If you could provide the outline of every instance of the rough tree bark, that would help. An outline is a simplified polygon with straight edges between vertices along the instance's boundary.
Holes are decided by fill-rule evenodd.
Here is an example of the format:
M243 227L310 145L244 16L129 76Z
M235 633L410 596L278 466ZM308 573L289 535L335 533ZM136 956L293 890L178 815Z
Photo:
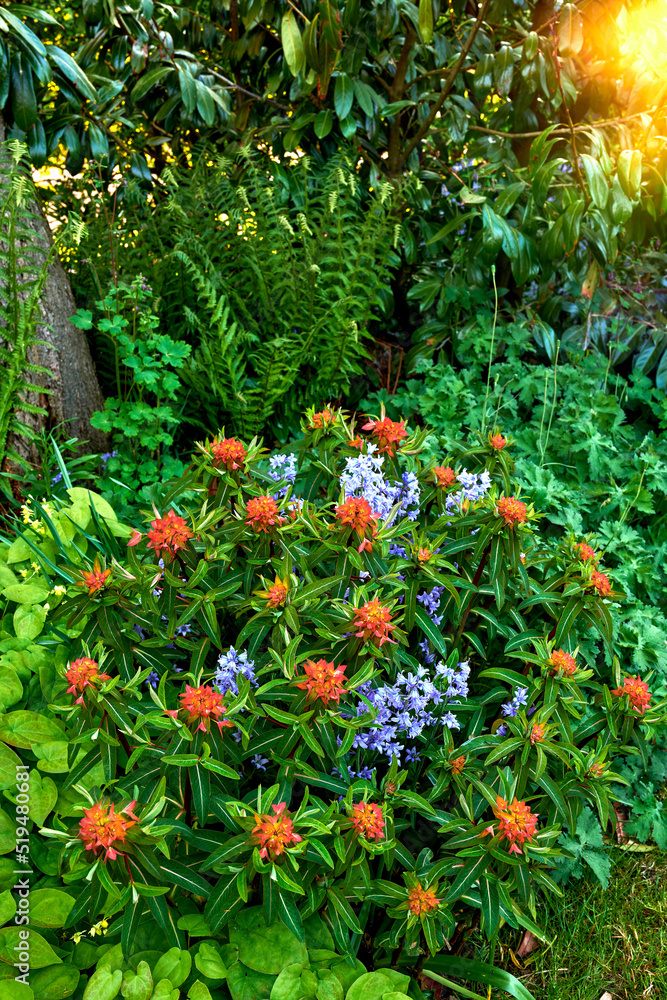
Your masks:
M77 310L67 274L56 256L50 268L40 301L42 322L37 329L37 334L47 345L34 348L30 361L48 369L49 375L35 376L35 381L50 390L29 401L46 408L48 417L42 418L21 413L21 419L34 428L42 426L50 429L64 423L63 430L67 437L74 437L87 442L90 450L106 450L107 436L91 426L89 421L93 413L104 408L104 400L97 378L85 333L68 320ZM30 207L36 218L25 222L35 231L47 252L53 241L49 226L38 203L34 202ZM11 442L12 448L29 459L35 457L25 439L15 438ZM5 124L0 115L0 143L5 142Z

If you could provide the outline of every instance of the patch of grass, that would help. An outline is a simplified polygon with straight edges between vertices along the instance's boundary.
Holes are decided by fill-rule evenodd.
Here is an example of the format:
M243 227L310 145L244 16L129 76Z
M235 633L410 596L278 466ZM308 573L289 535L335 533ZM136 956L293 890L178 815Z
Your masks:
M606 891L595 881L571 882L566 888L563 897L548 904L538 915L538 921L545 930L551 943L543 945L526 960L523 973L513 965L509 951L518 947L518 940L502 943L496 961L517 975L538 1000L598 1000L607 990L614 1000L638 1000L643 997L667 1000L667 853L656 851L639 855L616 851L610 884Z

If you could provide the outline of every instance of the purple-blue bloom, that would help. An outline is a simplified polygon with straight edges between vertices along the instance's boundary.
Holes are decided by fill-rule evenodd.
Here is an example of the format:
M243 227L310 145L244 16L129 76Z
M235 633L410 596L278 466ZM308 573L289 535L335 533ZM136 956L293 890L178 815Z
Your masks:
M220 655L214 681L215 685L223 696L230 690L234 695L238 695L238 677L246 678L257 687L258 682L255 677L254 666L254 661L249 661L247 651L237 652L233 646L227 652Z

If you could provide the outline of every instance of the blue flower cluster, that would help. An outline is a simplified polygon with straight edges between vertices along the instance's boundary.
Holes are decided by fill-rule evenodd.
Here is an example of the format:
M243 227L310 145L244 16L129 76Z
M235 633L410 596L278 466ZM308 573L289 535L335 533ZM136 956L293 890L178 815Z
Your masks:
M417 600L423 604L428 615L436 626L439 627L442 621L443 616L437 614L440 606L441 597L445 590L445 586L435 586L429 591L423 591L417 596Z
M479 473L471 473L464 469L456 476L457 480L461 485L462 489L455 493L450 493L446 496L445 505L448 512L461 507L464 501L474 502L483 498L491 487L491 478L489 473L486 469Z
M416 520L419 510L420 490L417 477L414 473L407 472L402 475L400 482L390 483L384 478L383 469L384 457L374 454L376 447L370 444L366 447L369 453L351 457L346 460L346 466L340 478L340 483L347 497L362 497L366 499L374 512L382 519L386 520L392 508L398 504L398 517L406 516L411 520Z
M527 688L517 687L511 700L505 703L501 707L501 712L504 717L516 717L520 708L527 706ZM503 737L507 734L508 730L506 724L501 724L497 729L495 735Z
M470 669L468 661L458 664L457 669L449 668L443 663L437 665L434 678L426 667L420 665L414 673L399 673L394 684L373 688L369 682L358 690L373 707L378 715L368 729L356 733L352 748L386 755L390 760L395 756L400 765L404 753L407 763L420 759L417 750L406 746L406 740L416 740L429 727L445 726L450 729L460 729L460 724L452 711L434 712L435 707L467 698ZM357 707L357 715L361 717L367 710L367 704L361 700Z
M221 654L218 660L218 666L215 673L214 684L223 696L231 691L233 695L238 695L238 677L246 678L257 687L258 683L255 676L254 667L254 661L249 661L247 651L238 652L231 646L227 653Z
M273 497L276 501L285 496L288 490L290 485L294 483L297 473L297 459L295 454L277 454L269 457L269 474L272 479L277 482L282 480L286 480L286 485L281 488Z

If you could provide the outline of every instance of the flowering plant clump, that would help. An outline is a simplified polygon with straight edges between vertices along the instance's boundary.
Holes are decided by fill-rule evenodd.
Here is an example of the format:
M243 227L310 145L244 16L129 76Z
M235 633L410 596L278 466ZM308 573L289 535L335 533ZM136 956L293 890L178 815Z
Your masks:
M40 608L40 645L6 651L17 668L13 708L0 718L0 738L20 749L29 742L59 788L44 829L52 841L37 861L44 873L65 872L75 921L108 922L108 935L123 951L141 925L173 948L186 950L190 929L204 926L208 941L225 943L251 911L303 943L315 921L325 939L352 963L360 939L383 968L397 955L408 966L478 925L492 939L503 922L511 927L534 926L536 891L553 889L550 874L563 850L558 837L590 807L609 828L615 755L656 738L665 723L665 702L649 692L650 678L630 677L617 652L610 606L618 595L595 585L600 560L578 558L574 537L557 544L540 531L541 517L511 477L511 439L498 451L482 436L477 450L455 460L422 461L425 434L374 415L358 423L331 406L305 416L299 438L272 456L257 442L234 442L220 434L212 446L204 444L181 480L165 485L159 510L139 510L132 525L122 525L97 497L104 532L76 534L67 525L85 521L87 491L33 526L36 505L5 563L7 600L16 596L15 621L28 620L13 580L21 578ZM34 725L20 673L38 664L29 691L41 691L40 727ZM114 571L93 594L79 583L97 560Z

